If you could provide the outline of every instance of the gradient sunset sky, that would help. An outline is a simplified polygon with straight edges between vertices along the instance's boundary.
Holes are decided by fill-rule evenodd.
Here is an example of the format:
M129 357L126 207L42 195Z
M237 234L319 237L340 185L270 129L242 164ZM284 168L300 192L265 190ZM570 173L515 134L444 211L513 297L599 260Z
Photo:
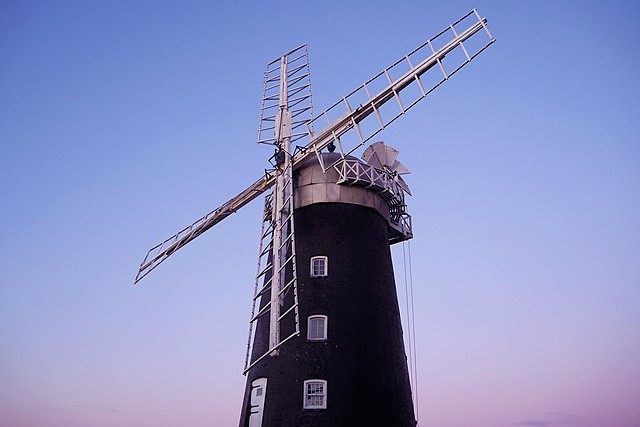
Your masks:
M273 150L256 144L263 71L270 60L305 42L309 46L314 109L318 113L476 6L487 19L497 43L379 136L400 151L400 159L412 172L406 179L414 194L409 200L415 235L411 247L419 379L416 391L420 427L494 427L523 426L640 427L640 3L633 1L326 1L322 2L108 1L0 1L0 274L0 427L208 427L237 425L244 387L243 364L260 226L261 200L255 201L181 250L134 288L132 280L147 249L221 204L259 177ZM393 247L401 307L405 310L402 246Z

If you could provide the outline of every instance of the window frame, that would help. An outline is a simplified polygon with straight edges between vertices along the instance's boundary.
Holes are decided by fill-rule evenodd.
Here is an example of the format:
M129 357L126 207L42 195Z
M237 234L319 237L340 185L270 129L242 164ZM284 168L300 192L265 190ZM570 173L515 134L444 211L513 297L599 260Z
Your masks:
M327 381L320 379L311 379L309 380L305 380L303 386L303 409L327 409ZM308 385L315 384L313 383L322 385L322 405L316 405L308 404L308 397L313 396L319 396L319 394L308 394Z
M318 342L327 341L328 337L328 316L320 314L314 314L307 317L307 341ZM315 338L311 337L311 329L310 327L312 319L323 319L323 331L322 338Z
M328 275L328 257L323 255L319 255L317 256L312 256L310 259L310 277L313 278L327 277ZM324 269L323 274L315 274L314 261L316 261L317 260L322 260L324 263Z

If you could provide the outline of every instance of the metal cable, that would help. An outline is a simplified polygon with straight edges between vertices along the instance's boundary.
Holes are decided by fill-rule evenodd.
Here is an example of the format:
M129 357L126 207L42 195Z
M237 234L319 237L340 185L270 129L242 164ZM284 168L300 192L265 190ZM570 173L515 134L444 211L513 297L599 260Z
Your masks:
M408 364L410 379L410 385L413 397L417 396L416 373L416 365L414 360L415 350L415 341L414 343L415 335L412 331L414 330L413 324L414 318L412 311L413 302L412 301L412 292L409 283L409 276L407 273L408 262L407 253L408 241L404 241L402 245L403 257L403 273L405 292L405 310L408 344ZM413 398L414 410L417 418L417 398Z
M415 398L414 402L416 414L416 419L419 419L419 397L418 393L419 387L418 382L417 359L417 353L415 319L414 299L413 288L412 265L410 241L407 241L409 268L409 286L410 290L411 312L411 320L412 330L411 330L413 345L413 355L412 359L415 385L414 386Z

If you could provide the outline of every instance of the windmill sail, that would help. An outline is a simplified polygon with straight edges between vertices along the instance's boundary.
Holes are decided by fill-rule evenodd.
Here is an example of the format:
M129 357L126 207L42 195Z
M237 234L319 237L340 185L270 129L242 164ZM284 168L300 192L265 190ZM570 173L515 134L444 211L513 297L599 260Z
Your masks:
M291 158L293 169L315 154L324 170L336 164L324 165L321 152L332 143L336 145L343 157L352 153L409 110L495 42L486 24L487 20L474 9L344 97L310 121L297 117L311 111L305 104L311 97L305 93L308 89L304 79L308 78L303 69L295 70L300 96L289 98L288 103L297 113L291 114L291 140L301 144ZM269 172L236 196L187 227L150 249L141 264L135 279L135 284L176 251L257 197L276 183L276 173ZM261 121L261 130L276 130L278 123L275 115L271 116L263 110ZM263 139L260 133L258 142L272 142L269 137ZM274 129L267 129L270 121L274 123ZM288 53L294 55L299 48ZM302 126L306 127L305 132L301 131ZM265 95L268 88L265 82ZM315 133L314 128L322 129Z

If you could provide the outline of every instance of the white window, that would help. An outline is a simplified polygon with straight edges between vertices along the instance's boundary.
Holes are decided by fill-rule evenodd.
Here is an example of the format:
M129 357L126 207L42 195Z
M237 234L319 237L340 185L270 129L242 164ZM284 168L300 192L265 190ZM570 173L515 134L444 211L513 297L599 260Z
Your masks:
M328 258L325 256L315 256L311 258L311 277L323 277L328 275Z
M321 315L314 315L309 317L308 316L307 333L307 339L310 341L323 341L327 339L327 316Z
M252 382L250 404L249 427L262 427L262 423L264 406L267 382L267 378L258 378Z
M303 409L326 409L327 401L327 390L326 381L322 380L315 379L304 381L304 398Z

